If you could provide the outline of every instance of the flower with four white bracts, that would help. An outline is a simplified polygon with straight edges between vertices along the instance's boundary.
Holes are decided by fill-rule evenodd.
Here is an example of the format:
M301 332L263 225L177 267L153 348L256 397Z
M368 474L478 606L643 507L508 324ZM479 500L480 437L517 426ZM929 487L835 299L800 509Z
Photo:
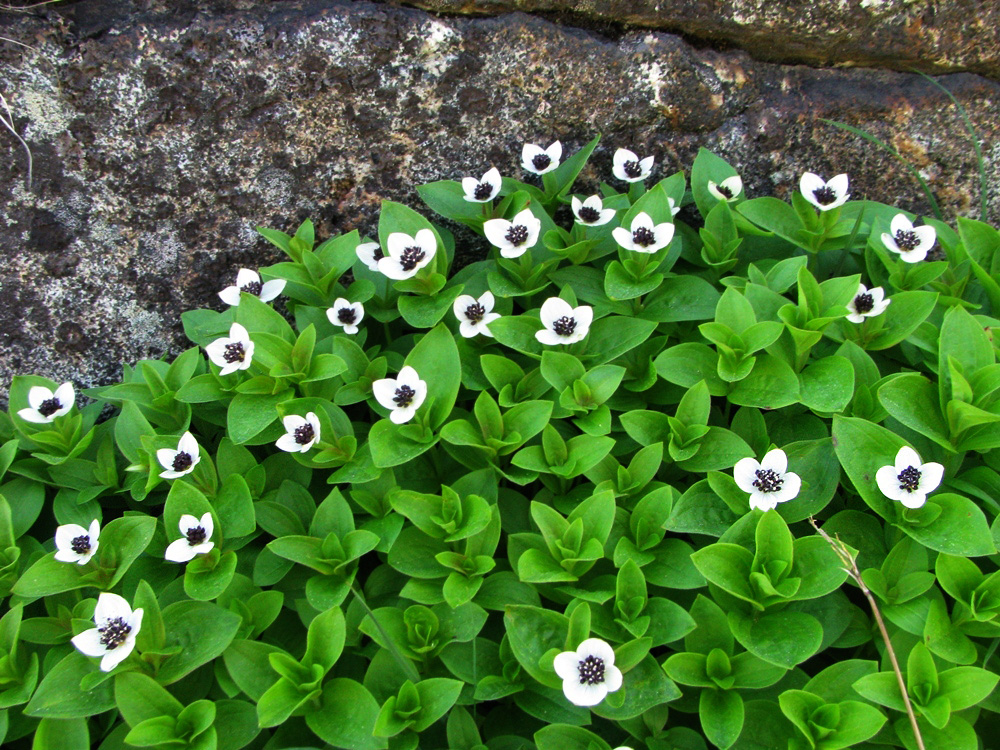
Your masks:
M801 487L801 479L797 474L787 471L787 456L782 449L773 449L767 453L759 464L753 457L746 457L738 461L734 467L734 479L739 487L750 494L749 502L751 509L756 508L765 511L774 509L778 503L785 502L796 497Z
M864 284L860 284L855 296L847 305L849 313L846 317L848 321L855 323L862 323L865 318L877 316L886 310L892 299L884 298L884 291L882 287L875 287L869 290Z
M536 339L541 343L547 345L568 345L582 340L587 334L593 319L593 307L584 305L573 308L564 300L558 297L550 297L542 305L540 311L540 318L544 328L536 332Z
M100 522L96 519L91 522L89 530L77 524L65 524L58 527L55 534L56 551L54 556L56 560L84 565L89 562L96 552L99 546Z
M29 407L20 409L17 413L20 418L29 422L39 424L52 422L57 418L66 414L71 410L75 403L75 393L71 382L66 382L56 388L55 392L44 386L33 386L29 389L28 396Z
M216 546L210 540L214 530L214 523L210 512L205 512L200 519L190 514L183 514L179 521L179 530L183 536L169 544L164 553L165 559L172 562L185 563L191 560L197 555L209 553Z
M676 216L679 212L681 210L680 206L676 206L674 199L671 197L667 197L668 205L671 212L671 216Z
M230 328L229 336L217 339L206 346L206 353L211 361L221 368L219 375L224 376L239 370L245 370L251 366L254 346L245 327L238 323L233 323Z
M522 167L526 170L535 174L541 175L558 168L562 154L562 145L558 140L545 149L535 144L524 144L522 151Z
M478 181L473 177L466 177L461 180L465 200L471 202L485 203L491 201L498 195L502 185L502 178L497 168L489 169Z
M385 257L380 245L376 242L360 243L356 248L356 255L371 272L379 272L378 262Z
M509 221L503 218L491 219L485 222L483 226L484 233L489 241L500 250L501 256L505 258L515 258L519 257L536 244L540 233L541 221L533 215L530 209L525 208L514 216L513 220Z
M433 260L437 249L437 241L432 229L419 229L414 237L400 232L394 232L389 235L386 241L388 255L377 261L377 270L387 277L394 280L403 280L413 277Z
M453 311L460 323L460 334L467 339L480 334L490 337L494 337L488 327L489 323L500 318L500 314L492 312L495 301L492 292L486 291L477 299L470 295L460 295L453 304Z
M654 160L654 156L649 156L640 160L636 154L630 150L618 148L613 157L613 175L619 179L631 183L645 180L650 175Z
M133 651L143 616L143 609L139 608L133 611L127 601L117 594L102 592L99 596L94 615L95 627L78 634L71 639L74 646L85 655L91 657L101 657L100 669L104 672L110 672Z
M282 420L286 433L276 441L276 447L283 451L304 453L310 450L314 443L320 439L321 433L320 425L317 415L313 412L308 412L305 417L294 415L285 416Z
M843 205L848 199L848 177L845 173L837 175L827 182L815 173L805 172L800 179L800 191L805 199L821 211L828 211Z
M262 283L259 274L251 269L241 268L238 272L235 285L227 287L219 293L219 297L227 304L231 306L238 306L240 302L240 293L244 292L259 297L262 302L268 302L276 298L283 290L286 284L286 280L280 279L272 280Z
M898 254L904 262L915 263L925 259L936 240L936 231L932 226L924 225L915 227L909 219L903 214L896 214L890 224L890 232L881 234L882 243L890 250Z
M177 450L161 449L156 451L157 460L166 469L158 475L165 479L175 479L192 472L200 460L200 449L195 437L187 430L179 440Z
M358 325L364 316L364 309L361 302L350 303L346 298L336 298L333 308L327 309L326 313L327 317L331 324L343 328L345 334L354 334L358 333Z
M885 465L876 471L876 482L880 490L886 497L901 502L906 508L919 508L925 504L927 495L939 486L943 477L944 468L941 464L934 462L922 463L918 453L908 446L902 446L896 454L894 465Z
M713 181L708 181L707 186L708 192L717 199L729 202L735 201L743 191L743 184L740 175L734 175L717 184Z
M420 379L418 374L413 367L406 365L400 371L397 378L386 378L375 381L372 386L373 394L378 402L382 406L391 410L389 416L391 421L396 424L402 424L410 420L427 397L427 383Z
M611 208L604 209L601 197L597 195L593 195L582 201L574 195L571 199L571 205L576 223L586 226L600 226L608 223L616 216L616 210Z
M663 222L654 226L652 218L644 212L640 212L632 219L631 228L617 227L611 233L618 244L625 249L637 252L651 254L668 245L673 239L675 228L671 222Z
M556 673L563 681L563 693L570 702L578 706L594 706L601 702L609 692L614 692L621 688L623 681L622 671L614 665L615 656L612 647L606 642L598 638L589 638L580 643L576 650L559 653L554 659L553 666Z

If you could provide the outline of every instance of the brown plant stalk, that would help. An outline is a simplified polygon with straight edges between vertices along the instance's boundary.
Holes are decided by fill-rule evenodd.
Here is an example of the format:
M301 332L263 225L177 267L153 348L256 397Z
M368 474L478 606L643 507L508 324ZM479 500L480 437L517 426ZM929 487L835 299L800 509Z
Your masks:
M816 530L818 534L828 542L843 564L845 571L857 584L869 603L889 655L915 739L919 750L926 750L915 714L909 699L905 681L878 606L873 595L864 582L854 557L844 543L839 538L834 538L819 527L814 517L810 517L809 521Z

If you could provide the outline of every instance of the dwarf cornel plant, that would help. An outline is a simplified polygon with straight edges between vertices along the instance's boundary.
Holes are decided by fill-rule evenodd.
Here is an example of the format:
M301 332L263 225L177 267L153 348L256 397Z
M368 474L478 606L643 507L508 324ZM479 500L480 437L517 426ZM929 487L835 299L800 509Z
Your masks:
M936 748L962 750L990 747L999 727L997 648L1000 643L1000 369L995 334L1000 326L1000 232L985 223L959 218L957 228L872 200L850 200L849 177L805 174L786 200L748 196L735 168L703 149L690 170L652 181L653 160L620 148L596 196L572 191L597 142L564 159L561 143L523 148L524 181L489 172L419 187L427 212L385 201L374 242L352 232L317 243L309 220L293 234L259 229L288 259L258 271L242 268L212 308L187 312L182 323L194 346L176 358L126 365L121 383L87 390L88 404L79 409L73 384L20 375L10 384L9 413L0 417L0 733L5 747L56 750L297 748L503 750ZM491 255L452 274L456 223L485 238Z

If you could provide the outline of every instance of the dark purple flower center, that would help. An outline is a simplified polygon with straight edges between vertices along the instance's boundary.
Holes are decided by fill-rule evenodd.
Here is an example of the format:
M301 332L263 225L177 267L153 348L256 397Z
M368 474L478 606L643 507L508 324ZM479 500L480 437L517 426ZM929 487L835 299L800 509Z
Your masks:
M475 302L466 308L465 314L468 321L475 324L481 322L486 313L485 307L479 303Z
M347 325L353 324L356 319L356 311L351 307L342 307L337 312L338 319L342 324Z
M647 247L655 243L655 236L653 231L646 227L639 227L633 231L633 239L634 243L643 247Z
M638 161L633 160L629 160L623 163L623 172L630 178L639 178L642 174L642 169Z
M479 182L474 190L473 197L479 201L484 201L491 197L493 190L493 186L487 182Z
M898 474L897 478L899 482L899 488L911 493L919 489L921 474L920 470L912 466L909 466Z
M100 643L106 647L109 651L114 649L124 643L132 628L120 616L107 621L103 627L97 628L100 635Z
M56 397L52 397L45 400L38 406L38 412L44 417L49 417L61 408L62 408L61 402Z
M580 684L592 685L604 683L605 678L605 665L604 660L589 654L586 658L580 661L578 667Z
M418 246L412 246L405 249L401 255L399 262L402 269L407 272L413 270L421 260L423 260L426 254L424 250Z
M591 206L584 206L579 209L578 218L585 223L592 223L596 221L600 218L600 212Z
M546 153L540 153L533 156L532 163L535 168L540 171L546 169L551 163L551 159Z
M819 188L816 188L813 192L816 201L822 205L827 205L833 203L837 198L836 192L828 186L825 185Z
M242 292L246 292L255 296L260 296L262 288L262 283L259 281L253 281L244 285L240 288Z
M245 358L245 350L242 342L234 342L225 345L225 350L223 354L223 358L226 363L243 362Z
M70 548L74 553L82 555L85 554L91 550L91 544L89 535L82 535L72 539L70 546Z
M385 257L384 253L381 247L376 247L373 252L373 261L376 262L380 260Z
M856 296L854 300L854 306L857 313L862 314L868 313L872 311L874 307L874 303L873 296L869 293L863 293Z
M899 229L895 235L895 240L898 247L904 251L909 251L914 249L921 243L915 231L909 230L905 230Z
M416 394L414 390L409 386L404 384L398 387L392 400L400 408L405 408L411 404Z
M172 463L172 469L177 472L181 472L186 470L192 466L193 461L191 455L185 451L180 451L175 456Z
M507 232L504 238L513 245L518 246L527 241L529 235L528 228L523 225L512 225Z
M724 196L727 200L733 198L733 191L727 186L721 184L716 186L717 191Z
M187 530L186 535L187 540L190 546L196 546L202 543L206 540L206 530L201 526L195 526Z
M759 469L755 471L756 479L751 483L755 488L764 493L776 492L780 490L783 483L783 478L771 469Z
M314 439L315 431L312 425L307 422L294 430L293 434L295 442L300 445L306 445Z
M574 317L564 316L554 321L552 325L552 330L557 334L561 336L569 336L573 334L577 323Z

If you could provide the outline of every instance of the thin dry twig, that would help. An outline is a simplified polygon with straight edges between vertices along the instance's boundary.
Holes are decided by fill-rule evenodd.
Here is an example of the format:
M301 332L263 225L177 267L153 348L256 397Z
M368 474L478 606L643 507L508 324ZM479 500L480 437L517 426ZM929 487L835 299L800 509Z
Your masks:
M26 188L30 193L32 185L33 161L32 155L29 146L17 132L14 126L13 117L5 97L0 92L0 105L3 109L3 113L0 116L0 121L14 136L22 145L27 155L28 165L26 180Z
M834 538L820 528L814 518L810 516L809 521L820 536L828 542L843 564L846 572L857 584L869 603L884 641L898 684L915 739L919 750L926 750L915 714L909 699L905 681L878 606L872 594L864 582L854 557L844 543L839 538Z
M41 0L43 1L23 6L15 6L5 3L0 3L0 11L18 13L27 12L35 8L59 2L61 0Z

